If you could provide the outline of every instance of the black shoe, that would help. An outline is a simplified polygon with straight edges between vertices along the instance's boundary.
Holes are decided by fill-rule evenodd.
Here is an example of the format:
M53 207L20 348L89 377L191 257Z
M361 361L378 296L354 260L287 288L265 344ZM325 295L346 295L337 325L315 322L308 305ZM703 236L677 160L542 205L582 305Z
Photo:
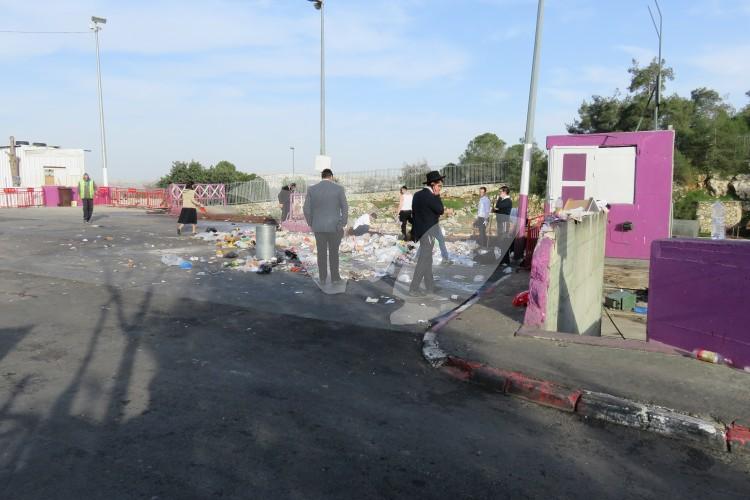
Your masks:
M178 228L177 231L177 235L180 236L181 234L181 229Z

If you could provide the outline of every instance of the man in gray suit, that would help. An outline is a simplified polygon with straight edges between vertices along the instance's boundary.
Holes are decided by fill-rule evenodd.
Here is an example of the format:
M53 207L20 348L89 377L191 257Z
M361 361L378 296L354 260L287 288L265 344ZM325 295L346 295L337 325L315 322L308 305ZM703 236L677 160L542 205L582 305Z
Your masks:
M321 182L308 188L303 209L304 215L308 225L312 228L316 239L317 255L320 283L325 285L328 275L328 262L330 257L330 274L332 283L341 282L339 271L339 248L343 235L343 229L348 220L348 205L345 192L343 187L333 182L333 172L329 169L324 169L321 174L322 180Z

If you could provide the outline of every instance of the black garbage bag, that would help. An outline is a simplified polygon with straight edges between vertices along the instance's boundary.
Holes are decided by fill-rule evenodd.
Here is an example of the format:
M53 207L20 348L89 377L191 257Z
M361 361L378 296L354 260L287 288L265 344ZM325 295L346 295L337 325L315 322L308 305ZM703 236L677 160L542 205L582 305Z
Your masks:
M261 263L257 272L257 274L269 274L271 273L273 268L271 264L266 262L262 262L264 263Z

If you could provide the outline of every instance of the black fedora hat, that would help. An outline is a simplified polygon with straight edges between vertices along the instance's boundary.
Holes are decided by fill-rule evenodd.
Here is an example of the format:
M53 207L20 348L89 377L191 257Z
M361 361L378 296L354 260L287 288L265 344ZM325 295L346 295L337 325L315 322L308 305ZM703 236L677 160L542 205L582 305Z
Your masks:
M426 180L423 184L427 185L433 182L442 181L445 177L440 174L440 172L436 171L432 171L426 174Z

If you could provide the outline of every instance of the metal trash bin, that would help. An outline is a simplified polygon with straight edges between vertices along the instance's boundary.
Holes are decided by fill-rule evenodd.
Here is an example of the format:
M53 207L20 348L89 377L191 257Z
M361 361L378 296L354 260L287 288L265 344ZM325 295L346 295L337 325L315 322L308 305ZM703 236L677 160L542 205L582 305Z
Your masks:
M276 224L260 224L256 226L256 258L263 260L269 260L275 257L275 246Z

